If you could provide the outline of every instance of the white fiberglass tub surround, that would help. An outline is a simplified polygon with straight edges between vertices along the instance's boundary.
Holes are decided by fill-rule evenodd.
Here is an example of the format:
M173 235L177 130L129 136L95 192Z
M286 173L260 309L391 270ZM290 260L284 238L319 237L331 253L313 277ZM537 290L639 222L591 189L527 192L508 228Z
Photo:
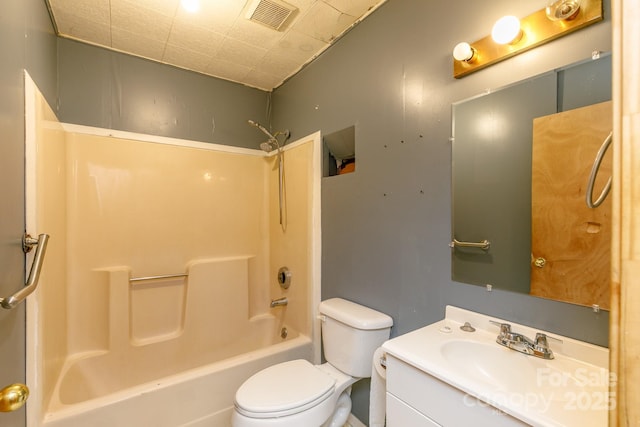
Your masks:
M296 358L319 361L319 329L313 319L319 300L319 229L320 133L286 146L284 157L286 164L287 229L284 233L278 222L278 176L276 158L257 149L252 150L60 124L27 75L27 226L31 233L49 233L51 237L38 291L27 303L27 382L32 391L27 408L28 427L145 426L228 426L235 390L251 374L269 365ZM294 274L291 286L286 292L278 286L276 273L284 265ZM289 306L269 308L270 300L287 296Z

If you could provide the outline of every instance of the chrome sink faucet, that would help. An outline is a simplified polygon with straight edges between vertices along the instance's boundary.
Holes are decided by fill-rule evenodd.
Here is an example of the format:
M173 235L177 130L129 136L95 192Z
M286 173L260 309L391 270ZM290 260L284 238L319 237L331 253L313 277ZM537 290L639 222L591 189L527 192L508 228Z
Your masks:
M563 342L556 338L550 337L543 333L536 333L535 339L532 340L521 334L511 331L511 325L507 323L503 323L492 321L489 322L500 326L500 332L496 340L497 343L513 350L529 355L546 359L553 359L554 355L548 344L548 338Z

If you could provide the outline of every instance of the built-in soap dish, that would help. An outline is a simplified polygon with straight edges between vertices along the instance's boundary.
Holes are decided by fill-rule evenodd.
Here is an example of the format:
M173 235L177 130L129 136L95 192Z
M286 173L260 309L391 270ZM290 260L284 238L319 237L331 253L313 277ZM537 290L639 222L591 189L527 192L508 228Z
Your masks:
M476 329L468 322L465 322L463 326L459 326L462 331L469 332L475 332Z

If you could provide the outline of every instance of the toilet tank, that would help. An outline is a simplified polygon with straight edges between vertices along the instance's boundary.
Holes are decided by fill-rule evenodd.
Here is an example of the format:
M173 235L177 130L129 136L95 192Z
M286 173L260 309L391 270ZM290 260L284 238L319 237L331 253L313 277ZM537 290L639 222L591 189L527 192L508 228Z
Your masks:
M333 298L321 302L319 308L322 318L322 339L325 359L332 365L346 374L355 377L370 377L372 372L372 360L375 350L388 340L393 322L392 318L385 314L361 305L339 298Z

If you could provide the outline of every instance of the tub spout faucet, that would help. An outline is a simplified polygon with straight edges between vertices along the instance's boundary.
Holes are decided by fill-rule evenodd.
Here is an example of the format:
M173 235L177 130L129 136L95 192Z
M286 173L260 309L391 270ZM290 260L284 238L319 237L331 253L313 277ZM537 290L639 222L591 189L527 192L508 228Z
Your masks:
M270 306L272 308L279 306L284 306L288 305L288 301L286 297L282 297L271 301Z

